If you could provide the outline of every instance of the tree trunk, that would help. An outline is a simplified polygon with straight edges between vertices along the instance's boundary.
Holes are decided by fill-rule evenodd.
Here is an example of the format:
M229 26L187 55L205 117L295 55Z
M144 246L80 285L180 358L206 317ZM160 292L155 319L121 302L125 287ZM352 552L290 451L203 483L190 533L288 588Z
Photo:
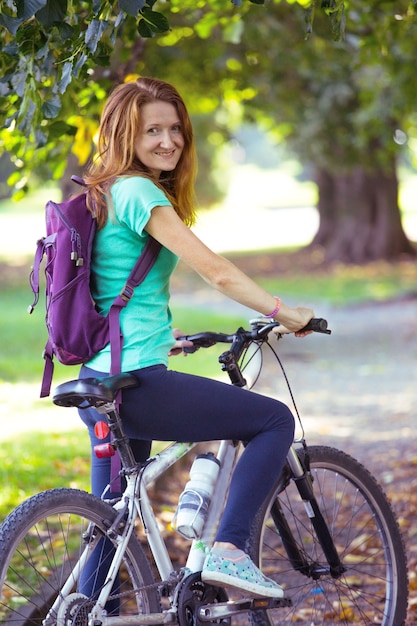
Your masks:
M348 173L336 175L323 170L317 170L315 178L319 192L318 207L320 222L318 231L311 245L320 246L324 249L325 260L331 262L336 261L359 264L375 260L395 260L407 255L415 256L417 252L405 234L402 225L398 202L398 182L394 163L389 170L369 172L358 166Z

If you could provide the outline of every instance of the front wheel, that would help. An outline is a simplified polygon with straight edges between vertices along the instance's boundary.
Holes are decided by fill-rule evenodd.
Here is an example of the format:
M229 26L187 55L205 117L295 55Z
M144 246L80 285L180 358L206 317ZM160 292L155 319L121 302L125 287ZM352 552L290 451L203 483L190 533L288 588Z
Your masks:
M80 626L87 626L89 611L97 594L103 585L114 550L114 541L106 538L106 531L115 519L117 512L108 504L88 493L71 489L54 489L36 495L19 505L4 521L0 527L0 623L4 626L58 626L71 623ZM106 609L108 615L125 615L156 613L161 610L155 586L146 588L154 582L149 564L138 541L133 536L129 542L117 579L112 588ZM79 573L76 566L83 554L88 556Z
M345 570L341 577L333 577L306 510L293 481L280 479L255 520L249 546L250 555L266 574L283 586L286 594L292 601L292 607L265 612L259 622L276 626L293 623L302 626L317 626L323 624L352 624L390 626L402 626L405 622L407 610L408 584L405 550L398 524L382 489L368 471L357 461L341 451L326 446L311 446L307 451L315 496ZM305 450L301 449L298 453L302 465L308 467Z

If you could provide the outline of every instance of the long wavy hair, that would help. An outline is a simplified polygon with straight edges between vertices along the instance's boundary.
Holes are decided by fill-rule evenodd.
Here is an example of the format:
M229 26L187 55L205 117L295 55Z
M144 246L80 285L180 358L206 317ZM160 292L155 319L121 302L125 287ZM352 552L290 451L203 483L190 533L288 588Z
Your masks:
M112 183L120 176L140 175L150 179L165 192L178 215L187 225L191 225L195 218L195 204L194 185L197 169L197 162L193 130L187 109L180 95L172 85L157 79L142 77L134 82L125 83L116 87L109 97L102 113L98 138L98 153L88 168L84 176L87 187L87 204L90 210L95 213L99 229L105 224L108 218L106 196ZM184 140L184 147L178 163L173 171L162 172L158 180L150 171L138 158L135 153L134 145L141 128L141 106L158 100L172 104L178 113Z

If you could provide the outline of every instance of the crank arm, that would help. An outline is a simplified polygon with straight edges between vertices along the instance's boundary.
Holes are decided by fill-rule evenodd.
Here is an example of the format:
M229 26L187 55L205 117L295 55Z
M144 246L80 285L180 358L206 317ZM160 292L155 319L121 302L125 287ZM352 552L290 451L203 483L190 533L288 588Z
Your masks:
M269 609L287 607L292 606L292 602L290 598L252 598L250 599L245 599L220 603L211 604L200 607L198 613L198 619L202 622L209 622L238 614L243 612L265 610Z

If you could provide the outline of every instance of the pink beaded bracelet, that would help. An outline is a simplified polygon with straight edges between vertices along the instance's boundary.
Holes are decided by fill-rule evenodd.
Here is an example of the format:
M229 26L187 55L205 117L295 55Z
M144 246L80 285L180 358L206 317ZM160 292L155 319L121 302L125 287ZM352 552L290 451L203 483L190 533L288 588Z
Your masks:
M276 302L276 306L275 308L270 314L264 315L264 317L269 318L274 318L279 312L281 305L281 300L280 298L275 296Z

